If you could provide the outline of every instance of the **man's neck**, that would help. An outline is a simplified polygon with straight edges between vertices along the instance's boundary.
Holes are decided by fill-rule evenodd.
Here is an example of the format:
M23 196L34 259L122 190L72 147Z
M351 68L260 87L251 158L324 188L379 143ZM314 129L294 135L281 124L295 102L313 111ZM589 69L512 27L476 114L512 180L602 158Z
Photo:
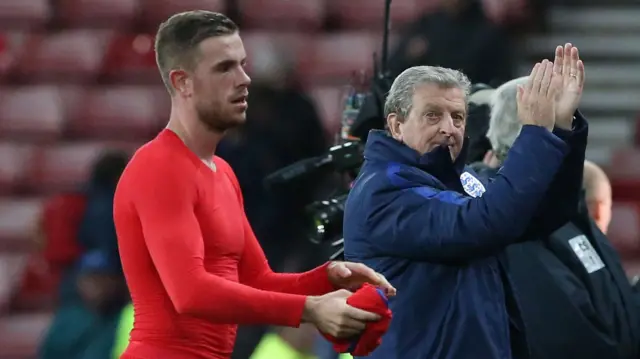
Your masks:
M167 128L174 132L192 152L193 152L204 162L208 165L213 166L212 160L218 144L223 137L223 133L215 132L206 127L194 114L185 113L184 111L178 111L174 108L172 108L170 119Z

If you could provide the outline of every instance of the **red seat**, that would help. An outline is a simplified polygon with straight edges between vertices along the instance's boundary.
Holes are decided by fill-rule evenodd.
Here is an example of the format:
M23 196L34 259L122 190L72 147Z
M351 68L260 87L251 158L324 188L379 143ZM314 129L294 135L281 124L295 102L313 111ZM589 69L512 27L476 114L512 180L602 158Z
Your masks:
M250 75L257 70L268 71L268 66L272 65L271 62L283 59L291 63L295 70L299 70L298 65L304 61L308 49L309 37L298 33L276 32L243 32L242 37L248 60L247 70Z
M154 48L154 36L145 34L119 34L114 37L108 48L104 66L104 72L108 79L122 83L156 83L161 84L161 77L158 71L156 64Z
M106 147L104 143L88 142L83 142L79 143L64 143L56 145L46 146L39 151L29 174L29 184L37 191L43 193L47 193L71 190L76 190L89 179L90 172L95 161Z
M622 148L617 150L613 153L608 171L610 176L613 178L640 178L640 149L630 147L628 148Z
M7 88L0 90L0 134L6 138L24 137L23 138L48 140L57 138L63 132L66 112L63 97L58 89L52 86L33 86L29 87Z
M616 200L631 201L636 201L640 202L640 150L636 148L622 148L614 152L609 165L607 168L607 173L612 181L613 197Z
M23 33L17 32L7 32L9 33L0 34L0 81L12 75L14 66L15 66L25 44L25 41L28 36Z
M612 243L622 256L637 254L640 249L640 218L638 214L638 206L634 203L626 203L614 202L612 209L612 219L609 227L608 236Z
M58 0L57 7L58 16L66 26L99 27L107 26L120 29L130 26L133 22L139 11L139 0Z
M42 213L42 201L38 199L15 199L5 198L0 200L0 249L5 250L17 251L18 250L23 251L27 249L32 249L35 243L34 239L37 233L39 223Z
M49 0L2 0L0 3L0 26L6 29L9 28L33 28L42 26L51 18L52 12L51 4Z
M351 0L347 1L339 0L328 0L329 13L331 17L337 19L341 27L351 29L360 29L365 28L380 29L381 32L384 27L384 18L385 0ZM429 3L429 0L394 0L391 4L391 14L392 26L394 30L398 30L398 25L412 21L422 14L422 8L426 5L421 5L421 3Z
M20 75L29 79L40 80L59 80L64 82L94 80L98 75L102 65L106 47L111 35L111 31L89 30L69 30L46 36L34 36L28 45L24 55L21 59L18 68Z
M98 139L139 139L148 140L165 125L170 113L170 104L169 95L163 87L149 87L123 86L121 87L98 88L90 91L81 103L79 110L73 117L71 127L73 132L78 135L87 136Z
M323 126L328 134L335 134L339 130L341 121L341 115L344 106L342 105L343 99L346 93L341 87L316 87L309 90L309 95L312 99L319 115L323 122Z
M120 141L89 141L65 143L60 143L53 145L44 146L38 149L29 170L27 184L39 193L46 193L73 192L83 189L83 185L88 181L94 163L105 150L119 150L131 153L139 147L140 142Z
M324 82L325 83L338 82L342 84L347 84L354 73L362 71L370 71L373 67L373 52L380 53L381 43L379 37L369 33L353 33L349 32L321 36L317 38L311 46L313 47L307 54L302 65L302 71L306 83Z
M142 7L141 13L145 15L142 17L143 25L147 29L155 31L159 25L173 15L180 12L194 10L205 10L225 13L226 7L226 0L140 0Z
M7 194L19 190L25 179L30 163L33 159L34 151L31 146L24 144L4 143L0 143L0 194Z
M42 339L50 325L53 317L52 313L30 313L26 314L19 314L7 316L0 319L0 358L33 358L37 357L37 350Z
M28 255L23 253L0 253L0 310L6 309L12 298L19 289L21 279L27 265Z
M282 0L240 0L239 4L244 26L245 25L252 28L271 29L285 29L301 31L313 31L318 30L324 25L326 13L326 9L325 0L306 0L302 1Z

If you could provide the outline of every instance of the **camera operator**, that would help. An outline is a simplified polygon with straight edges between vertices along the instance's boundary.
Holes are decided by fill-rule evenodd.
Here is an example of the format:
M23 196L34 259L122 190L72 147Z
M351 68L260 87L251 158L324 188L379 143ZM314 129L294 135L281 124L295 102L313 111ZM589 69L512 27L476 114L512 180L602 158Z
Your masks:
M423 66L408 69L396 78L386 99L385 112L390 133L371 132L365 150L365 162L346 203L344 223L345 258L370 265L385 274L399 290L389 304L395 315L381 345L370 358L486 359L527 357L527 347L514 314L518 308L511 302L509 273L498 261L505 247L522 239L522 235L535 224L535 230L542 232L557 228L576 210L581 184L581 170L586 144L587 124L583 117L572 120L581 95L584 68L576 53L569 67L563 70L563 52L557 49L555 62L544 61L535 66L526 85L520 89L518 96L518 116L525 127L514 144L512 154L496 179L485 187L465 166L468 144L464 139L469 86L467 77L455 70Z
M501 261L509 274L521 315L532 359L564 359L569 358L592 359L628 359L637 358L639 337L637 300L632 293L618 256L605 235L609 223L611 211L611 188L604 172L591 162L585 162L583 184L585 190L578 212L563 226L549 236L539 236L537 240L524 242L507 247ZM526 83L529 77L522 77L508 82L497 89L492 97L490 124L487 136L493 146L485 158L480 175L489 178L495 178L522 128L517 116L518 106L516 99L517 87Z

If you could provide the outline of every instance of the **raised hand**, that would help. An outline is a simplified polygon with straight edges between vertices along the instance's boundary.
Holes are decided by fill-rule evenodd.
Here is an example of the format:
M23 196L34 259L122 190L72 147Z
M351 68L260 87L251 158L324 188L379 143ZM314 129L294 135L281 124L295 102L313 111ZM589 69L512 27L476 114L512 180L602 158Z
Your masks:
M517 99L518 115L523 125L534 125L544 127L552 131L556 121L556 115L555 110L557 97L559 89L562 85L562 78L559 76L553 76L553 70L554 64L545 59L542 63L537 63L532 70L527 82L524 86L518 86Z
M346 303L347 298L353 293L346 290L340 290L318 297L308 297L305 306L303 316L303 321L313 323L321 333L325 333L336 338L349 338L359 335L366 327L366 323L380 320L380 316L374 313L368 312L351 306Z
M566 129L571 129L574 114L578 107L582 96L585 77L584 63L580 60L578 48L567 42L564 47L558 46L555 51L554 68L554 76L560 76L562 80L562 84L559 90L558 97L556 101L556 126Z

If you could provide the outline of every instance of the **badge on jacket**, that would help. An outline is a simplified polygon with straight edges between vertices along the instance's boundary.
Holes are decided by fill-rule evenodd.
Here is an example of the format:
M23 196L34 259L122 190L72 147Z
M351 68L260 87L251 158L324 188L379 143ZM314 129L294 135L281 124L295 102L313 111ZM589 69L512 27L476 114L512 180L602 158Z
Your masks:
M576 255L580 260L587 271L590 274L599 270L605 267L605 265L602 260L585 235L579 235L569 240L569 243Z
M486 190L484 186L481 181L476 178L468 172L465 172L461 174L460 178L462 186L465 192L472 197L476 198L477 197L481 197Z

